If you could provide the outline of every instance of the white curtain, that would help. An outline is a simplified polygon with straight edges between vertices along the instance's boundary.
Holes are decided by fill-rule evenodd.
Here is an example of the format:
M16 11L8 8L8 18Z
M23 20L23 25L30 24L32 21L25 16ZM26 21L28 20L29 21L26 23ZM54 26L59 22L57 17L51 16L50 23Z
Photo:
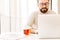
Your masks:
M20 0L0 0L0 20L1 18L0 22L1 20L0 25L1 25L0 28L0 33L13 32L20 32L21 26L21 18L20 7L21 9L20 4Z
M0 19L1 23L0 24L1 24L0 29L1 27L0 31L1 30L0 32L2 33L11 31L10 30L10 24L9 11L9 0L0 0L0 17L1 21Z
M11 25L10 23L11 27L11 32L19 32L21 28L20 29L21 22L21 18L20 20L21 16L20 5L20 0L10 0L10 15Z

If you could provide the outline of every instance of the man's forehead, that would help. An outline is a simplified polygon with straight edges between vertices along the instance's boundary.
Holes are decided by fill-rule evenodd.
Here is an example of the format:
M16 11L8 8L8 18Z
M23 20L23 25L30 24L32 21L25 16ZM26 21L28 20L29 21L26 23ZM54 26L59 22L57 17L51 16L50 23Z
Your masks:
M43 3L48 2L48 0L39 0L39 4L40 2Z

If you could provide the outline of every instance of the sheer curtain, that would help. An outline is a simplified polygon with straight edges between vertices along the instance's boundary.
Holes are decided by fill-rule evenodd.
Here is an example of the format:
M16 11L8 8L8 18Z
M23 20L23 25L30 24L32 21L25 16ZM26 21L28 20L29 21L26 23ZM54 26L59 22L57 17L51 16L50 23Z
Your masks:
M0 33L9 32L10 30L10 24L9 11L9 0L0 0Z
M20 29L21 25L21 11L20 7L21 1L19 0L10 0L10 20L11 24L10 25L11 27L10 28L11 32L19 32L21 28Z
M20 0L0 0L0 33L13 32L20 32L21 26L21 18L20 7L21 9L20 5L20 3L21 5Z

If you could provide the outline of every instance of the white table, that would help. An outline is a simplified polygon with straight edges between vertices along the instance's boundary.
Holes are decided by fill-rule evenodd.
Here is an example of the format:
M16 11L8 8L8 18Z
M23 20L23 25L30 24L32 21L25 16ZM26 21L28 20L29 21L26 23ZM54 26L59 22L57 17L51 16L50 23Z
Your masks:
M37 35L33 34L26 36L24 34L18 33L5 33L0 35L0 40L37 40L38 39Z
M60 40L60 39L39 39L37 35L38 34L31 34L27 36L24 36L24 33L23 35L19 33L7 33L0 35L0 40Z
M42 40L60 40L60 39L39 39Z
M13 32L15 33L11 32L8 32L10 33L4 33L0 35L0 39L3 40L15 40L19 38L22 38L20 39L25 38L23 37L25 36L20 33Z
M40 39L36 36L38 35L32 34L27 36L26 36L20 40L23 40L38 40ZM21 39L19 38L18 40L19 40Z

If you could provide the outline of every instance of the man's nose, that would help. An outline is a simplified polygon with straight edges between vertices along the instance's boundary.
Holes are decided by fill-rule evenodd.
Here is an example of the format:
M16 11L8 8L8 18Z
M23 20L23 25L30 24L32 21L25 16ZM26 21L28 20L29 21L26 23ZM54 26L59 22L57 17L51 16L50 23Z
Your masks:
M43 7L46 7L46 5L43 5Z

